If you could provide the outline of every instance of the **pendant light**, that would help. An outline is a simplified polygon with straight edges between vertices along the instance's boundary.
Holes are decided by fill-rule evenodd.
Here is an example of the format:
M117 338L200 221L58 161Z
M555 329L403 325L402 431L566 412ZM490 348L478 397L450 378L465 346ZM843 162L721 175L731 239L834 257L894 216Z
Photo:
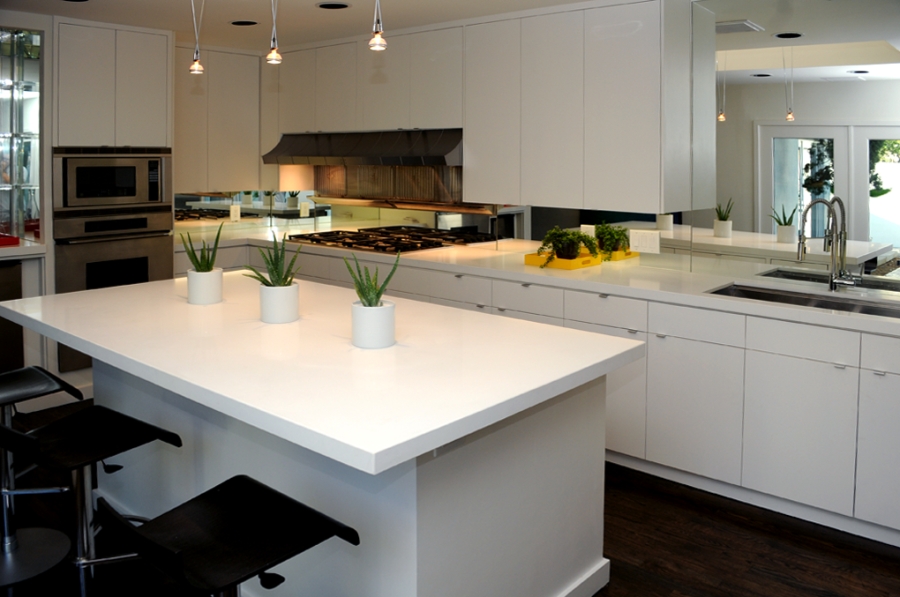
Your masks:
M725 110L726 93L727 71L727 53L723 52L724 62L722 73L722 83L720 99L720 103L716 119L718 122L722 122L726 121Z
M787 68L785 61L785 48L782 48L785 91L786 113L786 121L793 122L795 119L793 111L793 96L794 98L793 89L793 48L791 48L791 59L790 82L790 93L788 90Z
M266 57L267 63L276 65L282 63L282 57L278 51L277 33L276 29L277 7L277 0L271 0L272 10L273 25L270 50Z
M382 16L380 4L380 0L376 0L373 27L373 36L368 45L371 50L376 51L382 51L386 49L387 43L383 36L383 31Z
M189 69L189 73L198 75L203 74L204 69L200 62L199 37L199 32L202 21L203 12L205 5L205 0L202 0L200 13L200 17L198 20L195 8L194 0L191 0L193 22L195 37L195 47L192 64Z

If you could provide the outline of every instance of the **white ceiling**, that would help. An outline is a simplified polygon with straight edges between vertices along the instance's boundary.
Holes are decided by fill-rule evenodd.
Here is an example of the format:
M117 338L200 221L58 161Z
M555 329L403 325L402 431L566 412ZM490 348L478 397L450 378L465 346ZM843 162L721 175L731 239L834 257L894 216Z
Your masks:
M699 0L698 4L715 12L717 21L750 20L766 29L760 32L717 35L717 50L727 51L737 65L734 50L871 41L887 41L900 49L900 0ZM61 15L74 18L175 31L178 43L193 44L190 0L90 0L83 2L69 2L62 0L3 0L3 9ZM350 7L343 10L322 10L314 5L321 0L278 0L278 34L281 48L365 34L371 28L374 0L349 0ZM571 0L381 0L388 41L391 31L490 15L572 3ZM201 32L201 45L267 51L271 29L271 0L206 0ZM870 78L898 78L898 68L882 61L877 64L861 59L859 64L848 64L848 60L837 60L840 64L829 70L827 65L795 69L795 80L820 80L824 78L846 78L851 68L874 71ZM764 70L778 76L783 72L761 62L759 67L729 68L729 82L757 81L748 75ZM773 33L795 31L805 34L801 39L789 41L774 38ZM229 22L240 19L255 20L260 24L253 27L234 27ZM195 0L198 12L203 0Z

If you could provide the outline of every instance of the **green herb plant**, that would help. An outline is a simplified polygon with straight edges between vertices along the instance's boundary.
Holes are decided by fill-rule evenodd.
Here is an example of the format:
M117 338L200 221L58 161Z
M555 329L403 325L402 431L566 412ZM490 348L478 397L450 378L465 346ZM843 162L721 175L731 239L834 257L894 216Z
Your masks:
M352 254L356 267L356 271L354 271L346 257L344 258L345 264L353 280L356 292L362 305L366 307L377 307L382 305L381 299L388 285L398 266L400 257L400 253L398 252L393 268L380 286L378 282L378 270L376 267L374 275L370 275L368 267L361 267L354 253Z
M599 248L596 238L576 230L563 230L557 226L546 233L541 246L537 251L538 255L547 255L547 259L540 267L546 267L557 257L564 259L576 259L580 252L581 246L585 246L593 257L599 257ZM607 254L605 260L610 259Z
M187 233L187 241L183 233L180 235L188 257L193 267L195 272L210 272L214 269L218 246L223 225L224 224L220 224L212 249L207 245L206 241L201 240L201 248L198 255L193 244L189 233Z
M729 198L728 202L724 208L718 202L715 209L716 213L717 220L722 221L728 221L730 218L730 214L733 208L733 202L731 198Z
M630 243L628 230L621 226L616 226L604 223L595 226L595 233L600 251L608 253L615 251L627 251L630 247Z
M268 278L250 265L244 267L252 272L243 275L256 279L265 286L276 287L289 286L293 283L294 277L300 267L295 267L295 263L300 251L299 245L291 261L288 263L286 259L286 246L285 235L283 235L281 244L278 243L277 237L273 231L273 247L259 250L265 264Z
M782 213L779 215L777 211L773 207L773 213L769 216L775 221L777 225L782 226L789 226L793 225L794 217L797 211L797 207L795 207L789 215L787 214L784 206L782 204Z

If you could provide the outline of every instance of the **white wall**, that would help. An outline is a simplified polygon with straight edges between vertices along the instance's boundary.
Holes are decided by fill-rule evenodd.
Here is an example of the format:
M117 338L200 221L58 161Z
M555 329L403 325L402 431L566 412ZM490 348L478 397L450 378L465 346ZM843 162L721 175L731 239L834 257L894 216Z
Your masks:
M724 204L730 196L735 202L732 218L735 230L752 230L753 204L755 194L754 183L754 121L783 121L785 114L785 97L783 81L775 83L729 86L727 90L726 121L717 125L717 199ZM861 81L850 82L795 83L794 88L794 100L795 124L900 124L900 81Z

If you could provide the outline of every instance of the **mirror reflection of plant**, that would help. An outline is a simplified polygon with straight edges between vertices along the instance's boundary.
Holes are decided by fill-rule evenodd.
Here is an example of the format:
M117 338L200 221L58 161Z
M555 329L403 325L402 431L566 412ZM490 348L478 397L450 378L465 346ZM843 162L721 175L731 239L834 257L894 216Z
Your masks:
M782 205L782 212L780 216L773 206L773 214L770 214L769 218L770 217L775 221L777 225L782 226L789 226L793 225L793 220L797 210L796 206L789 215L786 213L786 209L784 205Z
M392 269L381 285L378 284L378 270L376 266L374 275L370 275L368 267L361 267L354 253L352 254L356 267L355 273L346 257L344 259L345 264L353 280L356 292L362 305L366 307L377 307L382 305L382 297L388 285L398 266L400 257L399 251Z
M817 139L810 147L808 151L810 160L804 167L804 171L807 175L803 181L802 186L816 198L823 196L828 192L833 193L833 186L834 172L833 167L834 139Z
M540 267L545 267L557 257L564 259L574 259L578 257L582 245L586 247L594 258L600 255L596 238L576 230L564 230L556 226L545 234L541 247L537 250L538 255L547 255L547 259Z
M625 227L611 225L604 222L595 226L595 235L597 239L599 250L603 252L622 251L627 251L630 247L630 243L628 231Z
M193 267L195 272L210 272L214 269L220 237L223 225L224 224L220 224L213 245L210 249L205 240L201 240L201 248L199 254L196 252L189 233L187 233L187 241L183 233L180 235L188 257Z
M724 208L718 202L715 209L716 213L716 216L719 221L728 221L730 218L730 214L734 206L732 198L729 198L728 202Z
M286 257L286 244L285 235L283 235L281 244L279 245L275 232L273 232L273 248L258 248L266 267L267 277L252 266L243 266L252 272L244 275L255 279L265 286L289 286L293 283L294 277L300 267L294 267L300 251L299 245L291 261L287 264Z
M878 197L891 192L891 189L884 189L881 177L875 170L876 164L880 162L900 162L900 140L882 140L870 139L869 144L869 171L870 197Z

